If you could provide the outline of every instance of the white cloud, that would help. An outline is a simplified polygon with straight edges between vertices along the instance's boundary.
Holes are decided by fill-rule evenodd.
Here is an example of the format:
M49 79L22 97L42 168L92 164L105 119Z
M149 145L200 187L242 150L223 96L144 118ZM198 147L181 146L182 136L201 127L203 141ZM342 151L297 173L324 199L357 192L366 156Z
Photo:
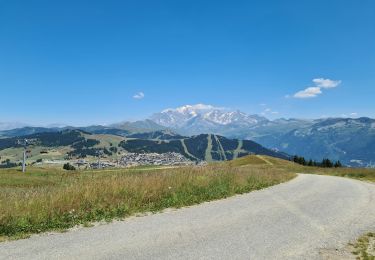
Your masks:
M297 98L312 98L317 96L321 94L322 94L321 88L319 87L309 87L304 90L298 92L294 94L294 97Z
M351 115L350 116L354 117L358 116L358 113L354 112L349 114Z
M299 91L293 95L294 98L298 98L302 99L309 98L313 98L323 93L321 89L327 89L334 88L340 85L341 84L341 80L335 80L320 78L316 78L312 80L315 85L316 86L306 88L306 89ZM289 98L289 95L285 96Z
M143 92L140 92L136 94L132 97L135 99L141 100L142 99L146 96L145 95Z
M321 78L317 78L312 80L315 84L317 87L324 88L334 88L338 86L341 82L341 80L336 80L338 81L327 79Z

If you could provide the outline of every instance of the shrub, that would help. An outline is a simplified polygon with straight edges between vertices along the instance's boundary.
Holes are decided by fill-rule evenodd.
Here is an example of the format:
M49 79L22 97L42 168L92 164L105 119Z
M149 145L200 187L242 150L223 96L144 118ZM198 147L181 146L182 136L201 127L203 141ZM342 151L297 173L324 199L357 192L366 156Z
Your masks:
M73 171L77 169L72 165L69 163L67 163L63 165L63 169L66 170Z

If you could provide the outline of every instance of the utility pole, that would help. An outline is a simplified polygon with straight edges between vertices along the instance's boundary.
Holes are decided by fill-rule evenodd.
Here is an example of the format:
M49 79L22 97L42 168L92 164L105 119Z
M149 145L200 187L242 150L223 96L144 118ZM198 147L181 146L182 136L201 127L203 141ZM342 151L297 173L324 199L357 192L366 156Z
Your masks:
M99 152L98 155L98 169L101 169L100 156Z
M22 172L25 173L26 171L26 160L28 140L26 139L21 140L23 141L18 140L18 144L23 146L24 150L23 151L23 155L22 168Z
M98 163L97 161L98 167L98 169L102 169L101 168L100 156L102 155L101 151L97 151Z

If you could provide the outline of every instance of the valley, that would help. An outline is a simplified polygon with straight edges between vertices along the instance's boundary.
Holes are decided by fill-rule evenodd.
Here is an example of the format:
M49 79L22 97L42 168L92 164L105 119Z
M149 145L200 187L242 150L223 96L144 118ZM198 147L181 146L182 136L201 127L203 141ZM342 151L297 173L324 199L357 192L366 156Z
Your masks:
M345 165L352 167L373 167L375 163L375 120L368 118L336 118L314 119L280 119L270 120L262 116L246 114L240 111L214 107L214 106L200 104L183 106L175 109L167 109L153 115L148 119L141 121L119 123L106 126L97 125L77 128L68 126L59 128L27 127L16 129L0 131L0 144L4 139L49 132L59 132L67 130L78 130L95 135L104 134L116 138L124 138L119 141L135 139L162 141L157 149L152 141L147 143L146 152L151 152L159 149L178 152L193 160L221 160L225 158L229 159L248 153L248 149L236 149L233 144L218 142L214 136L221 136L229 139L235 139L246 142L251 141L258 143L269 150L287 154L303 156L308 160L310 159L320 161L324 158L329 158L334 161L339 160ZM199 142L208 144L205 140L208 134L213 134L213 152L203 152L204 147L192 151L188 147L190 142L194 142L195 136L204 135ZM140 148L134 149L134 146L141 145L141 141L130 141L122 144L134 150L143 150ZM223 151L219 145L224 145ZM235 143L239 148L239 142Z
M34 234L41 234L41 238L45 237L45 232L64 232L71 229L80 231L84 227L93 227L93 237L97 226L108 222L120 223L134 220L131 216L150 215L167 209L172 210L259 190L295 179L306 180L302 187L287 183L292 188L285 191L287 195L296 198L294 189L300 189L300 197L305 198L304 192L320 194L322 185L327 187L325 192L330 194L334 191L341 199L343 191L337 184L345 185L356 194L366 188L353 181L343 181L330 176L350 178L368 182L375 182L375 173L374 169L352 168L326 168L300 165L291 161L291 156L280 151L268 149L254 141L234 139L215 134L202 134L191 136L184 136L169 129L148 132L110 129L110 135L101 127L89 127L84 131L80 129L66 129L35 133L23 136L4 137L0 139L1 166L11 163L9 169L0 169L0 207L2 211L0 215L0 242L28 238L25 242L21 242L21 247L35 240ZM316 206L336 218L336 214L346 215L348 220L357 219L356 205L351 203L354 213L349 210L326 211L337 203L334 198L328 208L325 202ZM280 209L279 200L271 199L263 198L257 209L269 204L280 210L275 211L276 217L287 214L284 208L292 207L295 212L295 206L288 206L284 201ZM24 148L18 144L20 139L28 139L26 173L22 173L19 166ZM362 228L370 229L370 225L364 226L360 225L341 237L345 243L359 236ZM307 209L310 219L314 219L327 229L332 227L323 223L326 218L312 213ZM280 243L270 255L283 255L283 247ZM302 254L316 255L319 249L308 251L308 247L300 247L306 250ZM333 245L337 245L333 237L328 236L324 238ZM0 243L0 250L16 242ZM369 199L364 199L360 211L367 207ZM264 219L264 216L246 214L255 219ZM14 256L18 253L8 247L7 251ZM260 225L261 230L269 230L269 225ZM317 183L312 190L306 187L311 183ZM301 173L312 174L312 177L301 177ZM315 225L310 225L308 232L314 232ZM240 212L246 209L252 211L252 207L241 207ZM311 246L320 246L318 238ZM61 255L68 256L69 252L61 250ZM305 217L301 218L297 217L295 221L305 221ZM298 256L298 249L293 249L293 254ZM114 224L103 225L104 230ZM309 236L310 240L320 237L320 232L318 237ZM365 195L359 195L358 199L362 200ZM371 183L366 189L372 190ZM269 255L262 250L261 255ZM120 256L128 256L123 251ZM75 233L68 232L66 237ZM372 218L366 218L367 224ZM284 228L291 228L285 223ZM295 234L289 231L288 236ZM58 239L55 233L52 238ZM338 246L343 247L343 241ZM75 255L81 254L76 250ZM111 254L119 251L115 249ZM108 240L113 245L114 241Z
M13 137L0 139L0 161L5 168L7 164L21 164L23 149L17 142L20 138L29 140L27 159L27 164L31 165L35 164L41 166L45 165L62 167L62 164L69 163L79 168L113 167L143 165L151 165L160 164L159 159L152 160L153 153L170 159L162 159L164 165L189 164L197 164L201 162L225 161L248 155L255 154L267 155L285 159L289 159L288 155L267 149L256 143L248 140L229 139L217 135L205 134L189 137L182 136L169 131L161 131L141 133L134 133L124 137L110 134L97 134L85 132L81 130L65 130L58 132L37 133L20 137ZM126 162L126 158L130 159L129 154L135 154L134 157L144 158L137 161Z

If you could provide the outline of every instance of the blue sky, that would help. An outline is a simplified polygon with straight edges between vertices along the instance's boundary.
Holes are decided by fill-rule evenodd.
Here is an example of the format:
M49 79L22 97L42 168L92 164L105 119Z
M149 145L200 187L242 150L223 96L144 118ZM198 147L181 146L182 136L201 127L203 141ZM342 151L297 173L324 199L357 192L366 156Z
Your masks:
M200 103L237 109L250 113L265 113L269 118L282 117L316 118L323 116L337 116L346 115L375 117L375 1L371 0L241 1L182 0L176 1L103 1L54 1L0 0L0 122L17 121L38 124L62 123L81 125L140 119L165 108Z

